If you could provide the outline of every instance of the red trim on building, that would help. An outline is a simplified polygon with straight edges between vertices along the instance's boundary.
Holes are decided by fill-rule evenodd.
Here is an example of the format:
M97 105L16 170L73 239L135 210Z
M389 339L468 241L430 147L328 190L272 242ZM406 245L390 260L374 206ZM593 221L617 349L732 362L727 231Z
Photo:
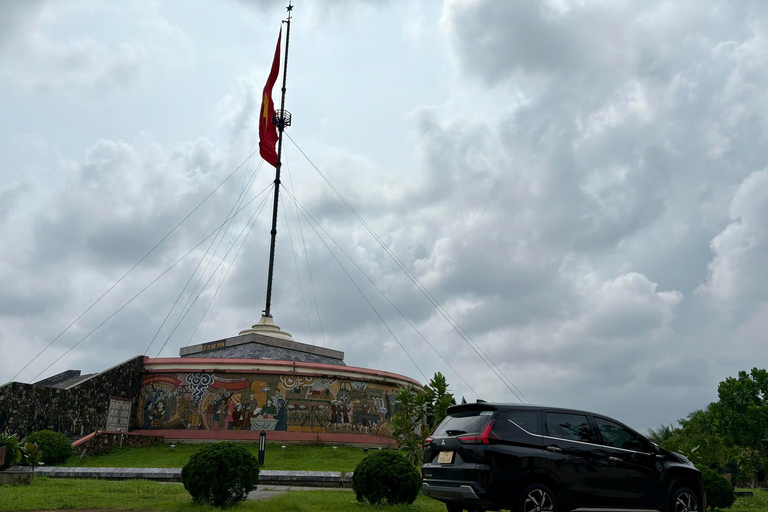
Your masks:
M396 441L388 437L360 434L280 431L266 431L267 442L286 442L332 444L348 444L394 446ZM258 442L260 431L210 430L177 430L171 429L161 430L133 430L133 434L152 436L161 436L167 441L171 440L184 441L247 441Z

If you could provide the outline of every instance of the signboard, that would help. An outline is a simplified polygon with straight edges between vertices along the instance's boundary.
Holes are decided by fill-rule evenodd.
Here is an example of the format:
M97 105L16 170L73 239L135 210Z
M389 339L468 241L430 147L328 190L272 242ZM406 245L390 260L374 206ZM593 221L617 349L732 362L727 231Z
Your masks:
M132 401L134 400L116 397L110 397L110 402L105 430L107 431L120 432L127 432L130 424Z

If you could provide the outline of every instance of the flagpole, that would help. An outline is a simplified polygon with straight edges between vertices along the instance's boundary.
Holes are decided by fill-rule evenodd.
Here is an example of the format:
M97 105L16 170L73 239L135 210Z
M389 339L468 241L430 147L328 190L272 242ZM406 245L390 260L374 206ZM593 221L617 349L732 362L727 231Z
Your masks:
M293 7L290 1L287 7L288 17L284 22L287 26L283 72L283 82L281 92L281 103L280 110L276 112L272 122L278 127L278 145L275 180L274 181L274 194L270 249L266 299L266 306L261 316L271 318L271 302L274 262L276 237L277 231L277 220L281 166L281 159L283 135L283 131L285 127L290 125L290 114L285 111L285 103L287 76L288 51L290 35L291 13Z

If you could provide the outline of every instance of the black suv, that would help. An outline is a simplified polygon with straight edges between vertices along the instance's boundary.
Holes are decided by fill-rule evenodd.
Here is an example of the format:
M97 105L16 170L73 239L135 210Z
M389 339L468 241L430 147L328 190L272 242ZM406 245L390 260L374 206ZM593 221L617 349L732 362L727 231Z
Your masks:
M684 456L662 449L625 425L601 415L575 410L522 405L495 404L479 402L449 407L446 418L426 441L424 464L422 470L422 493L445 503L449 512L508 509L517 512L588 510L654 509L669 512L696 512L706 509L700 472Z

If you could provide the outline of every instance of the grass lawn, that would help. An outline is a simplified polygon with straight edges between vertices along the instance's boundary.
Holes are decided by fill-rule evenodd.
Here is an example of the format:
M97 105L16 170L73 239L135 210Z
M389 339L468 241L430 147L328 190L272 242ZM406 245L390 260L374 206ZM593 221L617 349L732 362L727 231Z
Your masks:
M272 470L337 471L351 472L366 454L361 447L339 446L335 449L331 446L289 445L283 451L280 444L267 444L263 469ZM182 468L191 455L205 445L199 444L177 444L174 450L169 444L160 444L142 448L118 448L109 452L86 457L82 459L75 457L70 458L66 465L84 467L133 467ZM242 444L257 457L258 451L258 444Z
M148 481L111 481L84 479L52 479L37 477L30 486L0 486L0 510L7 511L49 510L77 509L125 511L129 510L162 511L215 511L220 509L195 505L181 484L165 484ZM351 491L294 491L263 501L248 501L228 511L297 512L331 511L338 512L445 512L443 504L420 495L413 505L390 507L377 507L358 503ZM768 512L768 492L755 489L753 497L739 498L728 512Z
M78 509L177 511L216 511L220 509L195 505L181 484L165 484L147 481L114 481L36 478L30 486L0 486L0 508L4 511ZM331 511L340 512L445 512L445 506L421 495L413 505L390 507L377 507L358 503L351 491L294 491L263 501L248 501L227 511L297 512Z
M756 489L739 489L737 490L752 491L754 496L750 497L738 497L730 509L724 509L730 512L768 512L768 491Z

